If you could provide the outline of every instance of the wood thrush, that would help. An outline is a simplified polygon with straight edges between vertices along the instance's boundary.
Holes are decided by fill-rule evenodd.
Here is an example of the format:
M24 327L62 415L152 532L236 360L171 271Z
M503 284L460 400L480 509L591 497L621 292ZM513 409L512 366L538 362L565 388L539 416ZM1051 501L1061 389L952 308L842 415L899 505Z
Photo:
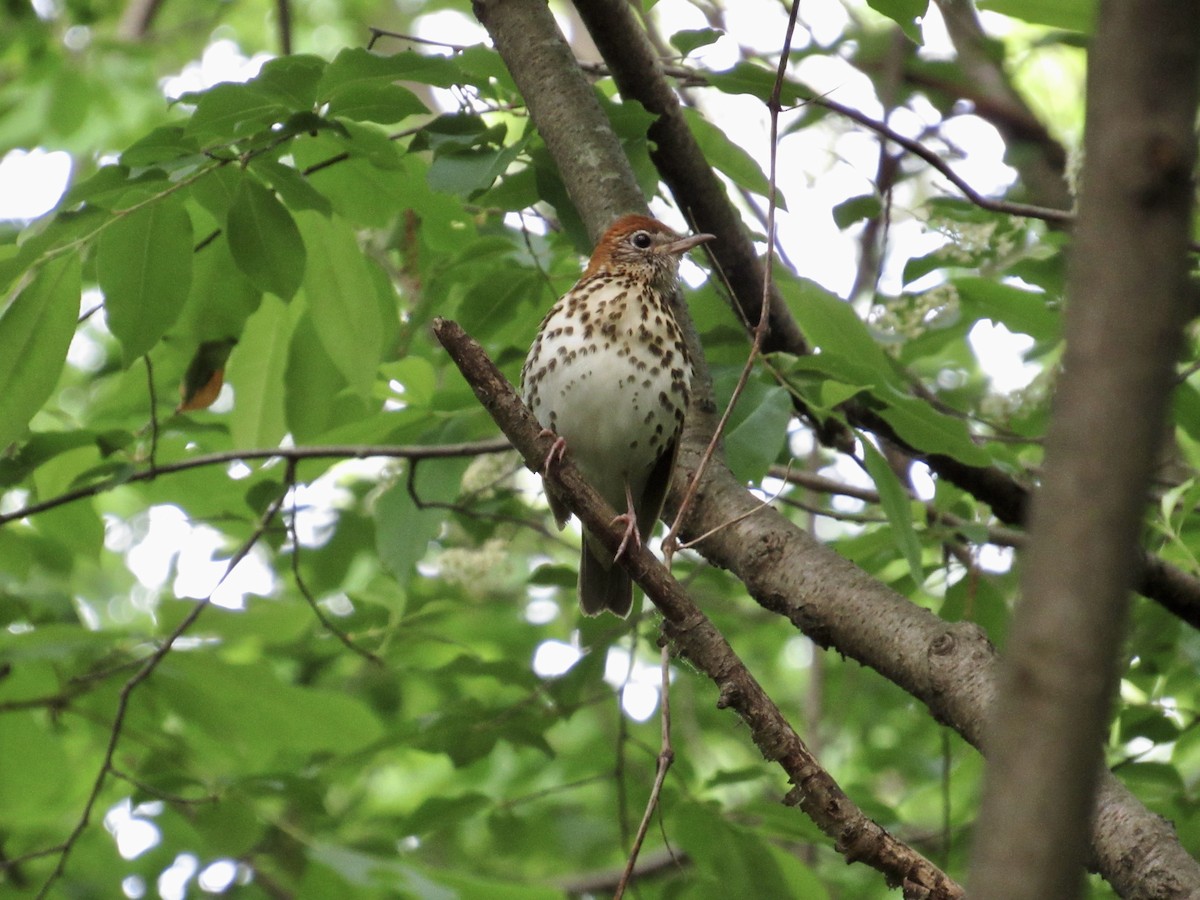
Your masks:
M691 362L670 305L681 255L714 235L704 234L682 237L654 218L630 214L616 221L603 235L579 281L555 303L542 322L521 372L523 398L541 424L558 438L546 461L544 476L566 448L582 474L613 508L619 510L626 529L617 557L652 529L666 497L690 392ZM582 612L593 617L606 609L623 618L632 605L632 583L627 573L591 534L585 532L580 564L579 589ZM547 498L560 529L571 515L546 481Z

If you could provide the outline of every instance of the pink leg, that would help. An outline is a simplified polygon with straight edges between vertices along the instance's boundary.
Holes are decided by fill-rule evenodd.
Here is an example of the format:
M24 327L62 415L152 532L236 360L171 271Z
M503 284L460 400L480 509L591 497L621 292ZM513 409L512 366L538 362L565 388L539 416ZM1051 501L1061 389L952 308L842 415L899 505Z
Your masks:
M615 517L610 524L615 524L623 521L625 526L624 534L614 558L618 560L623 556L630 544L635 548L640 548L642 542L638 528L636 511L630 487L626 482L627 512Z
M565 439L557 435L549 429L544 429L539 433L539 437L555 437L555 440L545 458L543 465L543 472L548 473L554 464L561 462L564 457L566 446Z

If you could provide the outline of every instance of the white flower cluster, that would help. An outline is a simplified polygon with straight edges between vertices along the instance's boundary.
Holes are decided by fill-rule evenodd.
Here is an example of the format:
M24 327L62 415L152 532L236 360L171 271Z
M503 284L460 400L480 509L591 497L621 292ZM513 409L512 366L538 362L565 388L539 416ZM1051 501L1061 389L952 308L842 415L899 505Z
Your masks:
M1005 423L1024 414L1031 409L1045 404L1051 394L1058 372L1058 366L1044 366L1028 385L1019 389L1003 393L989 392L984 395L980 404L980 414L984 419L999 424Z
M870 313L869 323L883 336L896 342L900 342L918 337L927 330L957 316L960 304L960 296L955 284L944 282L920 294L906 296L889 301L885 304L876 304Z
M468 466L462 477L460 485L462 493L478 500L490 499L494 497L497 489L511 481L516 465L516 452L488 453L477 455Z
M938 250L939 254L950 262L965 265L975 264L982 255L997 259L1005 259L1018 248L1011 228L1000 228L1001 223L997 220L982 222L967 222L943 219L929 222L931 229L947 238L948 243Z
M502 568L509 562L508 541L500 538L491 538L478 547L454 547L443 550L434 560L439 575L444 581L463 588L473 595L483 595L492 589L498 581L502 580Z

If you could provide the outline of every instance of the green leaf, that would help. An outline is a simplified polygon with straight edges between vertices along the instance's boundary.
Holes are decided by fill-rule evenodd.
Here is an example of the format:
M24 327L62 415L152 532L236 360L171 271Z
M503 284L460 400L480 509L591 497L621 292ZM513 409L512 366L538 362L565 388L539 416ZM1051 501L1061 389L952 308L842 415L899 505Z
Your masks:
M264 63L258 74L249 82L256 91L275 99L286 108L296 111L311 110L315 104L318 84L326 71L327 63L325 59L312 54L292 54L274 58Z
M522 139L512 144L494 146L487 141L495 135L481 134L477 144L464 149L457 148L452 140L440 144L428 174L428 184L434 190L469 197L488 188L501 176L524 149L527 139Z
M180 98L180 102L195 103L197 107L185 127L186 135L214 139L226 139L256 133L285 118L292 111L272 93L261 89L252 82L242 83L222 82L203 92L186 94Z
M787 439L787 428L792 416L792 406L789 392L782 387L751 379L747 384L728 423L724 437L727 463L738 479L744 482L757 482L765 475L770 465L776 461ZM725 369L715 379L714 389L722 406L727 402L739 374L737 369Z
M1051 298L1044 293L1030 291L995 280L977 277L961 277L951 281L959 293L962 309L973 318L988 318L1004 325L1012 331L1029 335L1039 342L1056 341L1061 335L1062 323L1059 311L1050 307Z
M191 284L193 241L191 221L178 194L149 203L119 218L99 236L97 251L97 275L104 297L109 328L121 343L126 365L149 351L175 322L187 299Z
M769 101L773 93L776 79L775 71L758 64L747 62L739 62L729 69L721 72L712 72L708 74L708 81L711 86L729 94L750 94L765 102ZM781 102L787 105L793 105L802 98L802 88L792 82L785 80L781 90Z
M317 96L319 102L330 102L339 92L358 87L386 84L399 80L403 80L448 88L463 81L462 75L453 59L407 51L388 56L379 55L360 47L343 49L327 67L318 85Z
M923 44L921 29L921 21L927 11L928 5L928 0L867 0L869 6L873 9L896 22L907 37L919 45Z
M1174 393L1173 409L1175 422L1192 440L1200 441L1200 391L1189 381L1183 381L1177 387Z
M878 196L871 194L852 197L835 205L832 210L834 222L841 229L845 229L859 221L868 220L879 216L882 207Z
M895 365L878 344L852 306L810 280L780 277L777 281L807 340L823 354L832 353L871 375L870 379L854 383L891 384L902 390L905 384L897 374Z
M191 291L172 334L190 338L196 343L239 338L248 317L257 309L263 295L243 274L234 261L226 237L223 233L209 243L203 250L194 255Z
M132 168L139 168L176 160L198 154L200 149L199 142L185 133L185 129L178 125L160 126L140 139L123 152L120 157L122 165Z
M946 455L972 466L987 466L992 462L988 452L973 441L967 424L964 420L941 412L925 401L894 390L886 390L877 393L887 404L879 409L880 414L906 443L924 452Z
M326 196L315 189L307 179L294 168L267 157L258 157L250 163L250 169L281 197L292 210L313 210L327 216L332 212L332 204Z
M818 390L819 404L820 408L827 411L831 411L854 396L867 390L866 386L854 385L832 380L824 380L820 385Z
M209 654L170 654L158 668L153 686L191 727L201 730L225 754L244 760L251 766L323 752L347 755L379 738L383 730L371 712L356 699L339 692L298 686L282 681L273 667L264 662L233 666Z
M227 218L229 211L238 195L243 180L247 177L243 168L239 166L227 165L211 169L191 184L188 189L195 201L208 212L219 222L224 222Z
M235 262L255 286L286 301L294 296L304 278L306 255L305 246L295 222L290 214L271 191L251 179L243 179L228 215L227 238Z
M56 74L50 97L50 104L44 115L48 133L60 138L74 135L86 121L89 110L96 98L97 91L84 72L82 66L63 65Z
M293 333L289 350L285 380L285 403L287 427L298 443L310 442L337 424L343 417L343 408L350 397L359 401L356 405L360 419L368 414L361 399L348 390L345 378L331 360L314 327L310 309L299 318Z
M440 387L440 376L438 371L429 360L418 356L411 355L385 366L383 374L390 381L394 381L401 385L403 390L402 399L405 405L410 408L427 408L433 403Z
M491 270L490 275L472 285L464 294L456 314L460 325L478 340L492 340L505 334L521 321L521 308L530 298L539 296L543 285L537 272L517 268L507 261L502 267Z
M769 180L753 157L743 148L729 138L725 131L694 110L684 107L684 116L708 163L730 178L735 184L767 198L770 192ZM777 204L782 210L787 208L782 194L777 191Z
M1002 649L1006 639L1011 616L1011 609L1003 591L999 590L994 582L986 578L963 577L947 588L944 601L938 614L947 621L972 621L984 628L990 640Z
M384 332L375 284L368 269L368 263L352 230L342 219L303 211L296 218L307 245L322 250L309 259L304 281L304 288L315 329L330 358L352 388L365 397L370 394L383 350L381 338Z
M670 42L685 57L698 48L713 44L726 33L718 29L704 28L702 29L687 29L676 32L669 37Z
M882 506L890 524L892 537L895 543L902 552L918 589L924 581L921 546L912 522L912 501L884 456L864 434L859 442L863 448L865 465L879 492Z
M364 148L372 153L380 148L360 140L359 132L367 129L354 123L346 123L353 138L349 141L333 139L326 133L295 146L295 157L299 169L321 163L340 153L350 153L352 158L338 164L319 168L308 176L308 180L320 193L329 198L335 210L354 226L383 227L392 222L401 210L409 208L425 210L432 195L425 184L420 161L414 157L398 155L395 145L385 141L395 165L384 168L374 155L359 155L359 149Z
M458 71L457 77L463 82L486 88L490 93L497 90L518 92L502 56L494 48L481 44L476 44L465 48L455 54L453 61ZM423 83L431 83L422 78L417 80Z
M254 448L275 446L286 432L284 408L284 380L293 325L288 307L275 297L266 296L258 309L247 321L240 342L231 353L226 372L226 380L234 387L235 403L230 425L232 439L237 446Z
M426 555L429 542L438 534L443 516L435 510L420 510L416 506L403 479L399 479L380 495L375 504L374 512L376 527L376 548L380 561L401 583L407 583L413 576L416 564Z
M52 394L64 365L68 348L75 331L80 306L81 268L79 256L73 254L62 256L44 265L0 315L0 450L21 436L30 420Z
M654 124L658 117L649 111L637 100L626 100L616 102L597 89L594 93L601 107L617 135L627 145L634 141L644 140L650 127Z
M397 143L393 141L373 127L365 126L355 122L344 122L345 135L342 144L351 157L368 161L375 169L394 170L402 168L405 159Z
M1167 744L1177 739L1180 733L1180 728L1163 709L1152 705L1138 705L1129 707L1121 712L1119 719L1121 741L1128 741L1138 737L1145 738L1158 744Z
M98 435L84 430L65 431L31 432L19 447L12 449L0 456L0 486L11 486L26 478L43 463L67 451L97 443ZM0 336L4 326L0 325Z
M0 767L0 803L14 822L20 820L25 828L35 823L44 826L53 826L58 805L72 794L71 766L60 737L37 711L7 711L3 726L0 730L0 756L6 763Z
M754 831L726 821L714 805L678 798L666 805L669 832L695 862L699 890L694 895L704 897L729 896L721 886L734 884L753 885L753 895L764 897L809 897L810 893L797 891L797 885L786 880L769 848L769 840Z
M193 636L219 639L227 645L235 645L244 641L266 645L289 644L301 638L312 626L310 610L298 608L295 604L267 598L250 598L243 610L213 607L200 617L188 633ZM169 633L194 611L194 600L172 600L161 603L155 612L159 635Z
M384 124L392 124L413 115L425 115L430 112L425 105L412 91L395 84L348 85L334 93L329 102L328 114L359 121L368 121Z
M531 166L502 174L499 181L479 199L482 205L507 211L519 211L539 201L535 170Z
M1093 31L1095 15L1095 0L1057 0L1051 4L1038 0L978 0L977 6L982 10L986 10L1009 16L1031 24L1041 25L1089 34Z

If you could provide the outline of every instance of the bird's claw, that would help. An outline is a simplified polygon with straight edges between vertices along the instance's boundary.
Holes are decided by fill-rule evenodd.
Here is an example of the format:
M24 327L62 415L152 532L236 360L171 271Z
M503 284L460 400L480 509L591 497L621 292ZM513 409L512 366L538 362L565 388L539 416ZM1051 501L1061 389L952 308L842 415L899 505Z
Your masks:
M640 549L642 542L637 522L637 513L630 485L626 482L625 489L627 508L626 513L614 517L610 526L623 521L625 527L621 542L613 560L620 560L630 545L635 549Z
M555 439L543 462L543 472L549 473L554 465L562 461L565 455L566 445L566 440L549 429L543 429L539 434L539 438L544 437L554 437Z
M635 516L629 513L625 513L614 517L609 526L624 522L624 533L620 544L614 556L614 560L620 560L624 555L627 549L631 546L635 549L639 549L642 543Z

